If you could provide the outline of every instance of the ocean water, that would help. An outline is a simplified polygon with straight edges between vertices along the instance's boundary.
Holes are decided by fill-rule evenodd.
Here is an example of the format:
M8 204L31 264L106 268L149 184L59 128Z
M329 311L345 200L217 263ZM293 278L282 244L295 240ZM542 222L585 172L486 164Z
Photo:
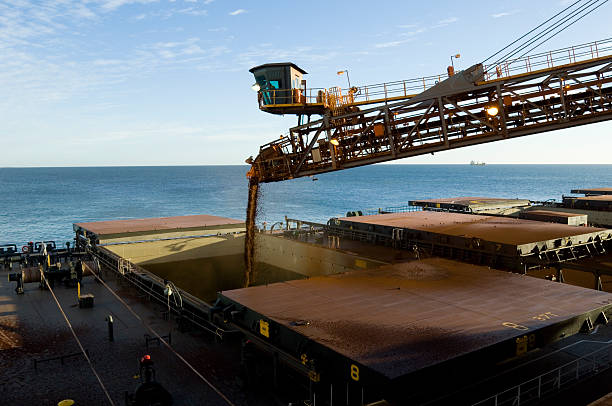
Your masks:
M177 167L26 168L0 168L0 244L9 243L22 244L31 240L54 240L62 243L73 238L72 223L89 221L198 214L209 214L244 219L247 199L247 166L185 166ZM376 165L319 175L317 181L307 178L263 185L258 223L284 220L285 215L291 218L322 222L350 211L406 204L411 199L468 196L523 198L535 200L559 199L575 187L612 187L612 165L488 165L484 166L456 165Z

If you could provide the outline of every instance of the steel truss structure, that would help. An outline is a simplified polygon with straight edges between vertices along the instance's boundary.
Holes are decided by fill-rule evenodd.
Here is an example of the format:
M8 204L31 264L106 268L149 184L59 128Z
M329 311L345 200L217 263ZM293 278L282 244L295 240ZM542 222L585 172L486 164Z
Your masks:
M387 103L365 110L352 106L339 112L330 110L321 119L291 128L289 134L262 146L249 175L257 177L259 182L273 182L441 151L599 122L612 119L612 55L610 55L486 81L483 65L476 65L445 80L410 99L395 103Z

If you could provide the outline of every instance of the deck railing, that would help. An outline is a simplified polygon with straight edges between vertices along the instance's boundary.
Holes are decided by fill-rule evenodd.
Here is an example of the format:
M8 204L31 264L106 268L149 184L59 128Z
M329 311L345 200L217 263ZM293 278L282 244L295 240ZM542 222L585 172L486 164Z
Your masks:
M420 93L448 78L448 73L362 86L355 86L343 89L335 87L329 89L321 88L291 89L263 89L258 92L258 96L260 107L272 106L282 104L314 104L319 103L332 109L347 105L374 103L380 101L407 98ZM612 55L612 38L578 45L504 61L497 64L484 65L485 81L495 80L557 66L570 64Z
M564 48L537 54L507 60L497 64L484 65L485 76L485 80L493 80L530 72L543 69L552 68L556 66L565 65L595 59L612 54L612 38Z
M608 345L550 371L535 377L520 384L490 397L472 405L474 406L502 406L506 405L517 406L525 405L536 403L544 397L560 391L565 388L569 387L582 379L595 375L611 367L612 365L612 345Z

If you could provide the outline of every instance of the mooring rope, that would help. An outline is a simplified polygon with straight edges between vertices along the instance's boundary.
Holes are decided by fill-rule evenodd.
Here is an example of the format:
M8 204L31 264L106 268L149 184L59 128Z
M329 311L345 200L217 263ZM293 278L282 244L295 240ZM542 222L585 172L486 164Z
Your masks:
M95 369L89 357L77 335L72 326L69 320L47 280L48 279L44 279L47 287L51 293L53 297L71 332L93 373L98 381L108 400L111 405L116 406L110 395L103 382L101 378Z
M215 392L230 406L235 406L225 395L206 378L182 356L171 347L166 340L165 340L146 322L113 290L93 271L92 274L115 298L123 304L130 313L139 320L146 329L150 332L174 354L178 358Z

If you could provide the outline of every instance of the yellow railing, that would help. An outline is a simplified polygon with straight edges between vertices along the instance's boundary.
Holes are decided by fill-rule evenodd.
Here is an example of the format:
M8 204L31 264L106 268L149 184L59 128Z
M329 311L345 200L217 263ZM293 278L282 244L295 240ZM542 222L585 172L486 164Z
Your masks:
M270 107L275 105L298 104L321 104L332 109L338 109L343 106L375 103L387 100L397 100L411 97L422 92L448 78L448 74L441 74L417 78L342 89L338 87L333 87L329 89L317 88L278 90L259 90L258 95L260 107ZM484 66L485 81L495 80L557 66L586 61L612 55L612 38L607 39L509 60Z
M343 112L343 108L349 105L354 105L354 93L350 88L347 95L342 95L342 89L339 87L333 87L328 89L326 93L325 106L331 109L333 115L337 115Z
M500 79L510 76L518 75L548 68L596 59L604 56L608 56L612 54L612 38L569 47L538 54L531 55L519 58L507 60L497 64L484 65L485 77L485 81Z
M324 103L326 98L327 90L318 88L310 88L306 89L263 89L258 91L258 99L260 107L279 105L296 104L309 104Z

